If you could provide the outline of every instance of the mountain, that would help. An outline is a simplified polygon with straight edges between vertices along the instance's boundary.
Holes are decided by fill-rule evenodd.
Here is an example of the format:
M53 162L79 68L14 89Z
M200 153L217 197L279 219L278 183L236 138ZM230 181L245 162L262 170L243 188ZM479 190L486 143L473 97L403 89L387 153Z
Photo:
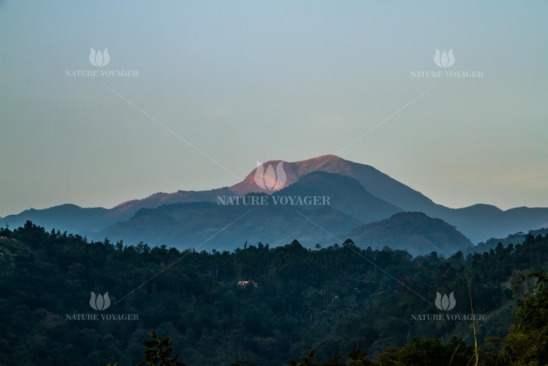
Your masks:
M153 208L169 204L185 202L216 202L218 196L226 196L234 194L226 187L203 191L178 191L174 193L156 193L144 199L129 201L116 206L111 211L115 212L115 216L127 218L131 217L137 211L142 208Z
M79 232L83 229L94 231L99 230L112 222L111 217L111 213L106 208L82 208L76 205L70 204L66 204L40 210L32 209L26 210L16 215L9 215L1 219L2 226L8 225L14 228L22 226L29 220L39 224L47 229L55 228L62 231Z
M468 249L465 253L479 253L488 252L492 249L496 248L500 242L505 248L510 244L516 245L518 244L522 244L526 241L527 235L531 235L536 238L539 235L544 236L548 235L548 225L544 225L546 226L541 229L535 230L531 230L527 233L522 232L518 232L510 235L504 238L491 238L485 242L481 242L477 245Z
M436 251L441 254L450 255L473 245L470 241L453 227L440 219L433 219L422 213L409 213L372 195L355 179L335 174L317 171L309 174L269 196L263 193L249 193L246 197L264 197L269 205L252 206L236 205L220 205L211 202L183 203L161 206L155 209L141 209L129 220L118 223L100 232L98 238L108 237L112 240L123 240L130 245L142 241L155 245L172 245L178 248L188 248L203 244L204 249L230 250L243 246L244 240L254 244L261 242L276 246L296 240L309 248L318 243L329 244L341 241L349 237L359 246L380 248L387 246L396 249L403 249L414 255L427 254ZM304 197L309 196L329 197L330 206L286 206L275 203L286 197Z
M334 155L325 155L316 158L290 163L283 162L283 166L287 176L286 185L290 185L313 171L324 171L354 178L371 194L406 211L422 212L433 218L440 218L458 228L463 234L476 243L492 237L503 237L517 231L525 231L542 227L548 222L548 208L532 208L522 207L503 211L493 205L479 204L464 208L454 209L437 204L421 193L395 180L389 176L370 166L348 161ZM243 194L251 192L264 192L255 183L255 169L241 182L231 187L230 190L238 194ZM277 166L281 161L276 159L263 164L263 166Z
M129 220L117 223L99 233L96 238L107 237L112 240L123 240L127 244L136 244L141 241L154 245L167 245L182 249L196 247L197 250L233 250L243 246L246 241L255 244L261 242L275 247L296 240L309 247L317 243L336 242L329 233L339 234L350 230L361 222L330 207L314 209L301 207L297 210L291 206L227 206L206 202L201 203L182 203L162 206L155 209L142 209Z
M376 221L389 217L395 213L403 211L402 209L379 198L368 192L357 180L341 175L320 171L316 171L304 176L299 180L279 191L273 193L273 196L322 196L329 197L331 207L336 209L365 223Z
M155 245L165 244L183 248L199 245L213 235L219 233L217 237L208 239L206 247L218 249L234 249L242 246L245 241L252 243L262 242L272 245L279 245L291 242L296 239L304 245L310 247L315 244L338 241L329 234L338 235L349 232L353 228L364 223L386 218L402 210L393 205L381 200L367 192L360 183L351 178L324 172L313 172L292 185L278 191L269 196L263 193L250 193L246 197L264 197L268 205L251 206L237 205L221 205L212 202L184 203L161 206L155 209L141 209L129 220L117 223L102 231L96 236L98 239L107 237L113 240L121 240L133 244L142 241ZM304 199L312 196L329 198L329 205L282 205L283 198L291 197ZM238 220L243 214L247 217ZM233 222L228 228L222 229Z
M305 177L319 172L328 173L353 179L363 187L367 194L359 195L361 201L354 199L356 187L345 183L339 187L335 178L331 179L332 184L322 189L323 195L334 195L341 199L336 203L332 207L365 223L379 220L399 211L411 211L422 212L433 218L439 218L452 225L475 243L494 237L504 237L515 232L537 229L548 224L548 208L533 208L521 207L504 211L492 205L479 204L463 208L453 209L437 204L421 193L399 182L369 165L351 162L333 155L326 155L315 158L296 162L268 161L261 166L268 171L268 167L277 167L282 162L283 177L274 177L282 188L290 188L296 192L300 189L298 184ZM13 227L21 226L27 220L31 220L49 229L54 228L87 235L130 218L142 208L155 208L166 204L196 202L216 202L218 196L245 195L251 193L261 193L272 194L272 192L260 187L256 180L257 169L253 169L243 181L232 186L205 191L180 191L173 193L157 193L143 199L128 201L110 209L98 208L83 208L73 205L63 205L41 210L27 210L17 215L10 215L0 220L0 225L7 223ZM310 185L306 189L318 189L319 185ZM273 178L258 174L260 179Z
M472 242L452 226L440 219L431 218L423 213L415 212L406 212L396 214L388 219L364 225L352 230L349 236L358 246L363 247L371 246L374 249L381 249L386 246L396 250L407 250L410 254L414 255L428 254L434 251L447 256L451 255L460 250L463 251L473 246Z
M365 189L371 194L404 210L409 210L422 211L435 208L437 205L424 195L397 181L385 174L370 166L356 163L348 161L334 155L325 155L315 158L291 163L283 162L283 168L287 174L286 186L293 184L302 177L314 171L322 171L350 177L355 179L362 184ZM253 170L243 181L230 187L230 190L236 194L246 194L252 192L266 192L255 184L255 174L256 170ZM283 161L277 160L272 160L263 164L263 166L275 166Z
M84 208L71 204L66 204L44 209L29 209L15 215L9 215L0 220L2 226L7 224L11 227L21 227L28 219L42 226L49 230L54 229L81 234L90 235L113 224L130 218L139 210L143 208L155 208L161 205L183 202L192 202L215 201L218 195L232 195L227 187L205 191L180 191L173 193L156 193L144 199L124 202L110 209L100 208Z
M504 211L494 206L490 205L480 204L458 209L449 209L442 206L438 212L429 215L439 217L454 225L474 242L484 241L493 237L504 237L516 232L542 228L548 220L548 208L531 208L525 207L515 208Z

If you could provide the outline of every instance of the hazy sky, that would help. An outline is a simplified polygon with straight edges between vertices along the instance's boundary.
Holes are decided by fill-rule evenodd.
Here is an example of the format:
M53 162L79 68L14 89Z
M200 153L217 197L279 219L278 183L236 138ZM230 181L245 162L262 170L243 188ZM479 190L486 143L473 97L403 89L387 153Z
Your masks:
M518 206L548 206L548 46L548 1L419 2L407 1L149 1L36 1L0 1L0 216L70 202L78 205L111 207L129 199L142 198L159 191L200 190L232 185L251 171L258 161L277 159L295 161L337 152L381 121L389 119L338 154L345 159L373 166L440 203L455 208L483 202L506 208ZM484 78L411 78L410 71L483 71ZM138 77L68 77L65 70L138 70ZM434 65L434 50L455 52L455 64L446 70ZM90 49L109 51L111 63L101 68L89 62ZM225 167L230 173L190 146L175 133Z

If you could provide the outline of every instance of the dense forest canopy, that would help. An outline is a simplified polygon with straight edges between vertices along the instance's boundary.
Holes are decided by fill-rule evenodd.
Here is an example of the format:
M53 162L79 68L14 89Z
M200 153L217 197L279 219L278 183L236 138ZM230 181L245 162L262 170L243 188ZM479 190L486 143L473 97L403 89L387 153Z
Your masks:
M487 252L464 255L460 252L448 258L434 253L414 258L406 252L387 248L376 250L357 248L350 239L325 248L305 249L297 242L274 248L258 243L231 252L179 250L163 246L152 248L145 244L126 246L121 242L90 242L81 236L42 229L28 221L25 226L14 230L0 229L0 365L63 365L102 366L115 361L120 366L133 366L142 361L144 341L151 330L173 339L172 347L186 365L280 365L292 358L312 365L340 355L340 363L350 354L356 365L365 365L368 357L385 366L401 357L414 357L423 350L441 355L453 355L454 365L474 354L474 330L470 321L413 320L413 314L444 314L435 305L436 294L455 294L454 314L484 314L486 319L475 323L479 347L497 352L506 345L506 356L518 360L543 356L542 346L547 336L546 296L542 289L543 276L523 281L524 275L533 271L545 271L548 254L548 236L527 236L523 244L505 246L501 244ZM535 284L541 288L516 312L516 300L532 290ZM111 319L73 320L70 315L111 314ZM136 314L138 319L115 319L115 314ZM98 295L90 307L91 292ZM531 339L535 339L536 351L531 351ZM440 363L414 363L410 364L436 365ZM545 363L520 363L524 365L539 365ZM543 321L530 322L536 316Z

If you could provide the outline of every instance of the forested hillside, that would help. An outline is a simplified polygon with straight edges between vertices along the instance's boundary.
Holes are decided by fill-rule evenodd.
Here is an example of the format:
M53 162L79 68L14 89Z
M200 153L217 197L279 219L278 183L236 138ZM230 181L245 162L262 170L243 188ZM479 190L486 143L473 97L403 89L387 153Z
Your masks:
M22 228L0 231L0 365L102 366L117 361L119 366L135 366L142 360L142 345L151 329L172 337L174 350L186 365L229 365L233 362L248 365L281 365L289 359L302 360L313 349L316 362L339 355L346 356L351 350L359 348L370 357L391 357L390 352L406 352L416 346L415 337L438 339L445 345L454 336L467 341L459 352L468 352L473 344L471 321L413 320L417 314L446 314L435 307L436 293L448 294L453 292L456 300L451 314L485 314L485 320L476 322L479 345L483 345L493 337L505 337L514 320L515 301L533 283L521 282L522 274L545 269L548 256L548 236L528 236L522 245L500 245L486 253L463 256L460 252L447 259L435 253L414 258L404 251L360 249L350 240L323 248L305 249L297 241L274 249L262 244L248 245L233 252L194 252L145 245L126 246L122 243L90 242L80 236L45 230L29 222ZM98 301L90 308L90 293L108 294L110 306ZM73 320L83 314L113 314L113 319ZM136 314L138 319L116 320L115 314ZM389 347L409 347L388 352ZM547 312L540 306L535 311Z

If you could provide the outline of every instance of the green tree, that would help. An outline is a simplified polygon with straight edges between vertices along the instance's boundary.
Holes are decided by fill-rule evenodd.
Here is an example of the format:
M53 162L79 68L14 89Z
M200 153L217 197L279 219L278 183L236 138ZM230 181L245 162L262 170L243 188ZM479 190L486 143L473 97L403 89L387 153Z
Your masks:
M548 273L535 272L528 275L525 279L534 279L536 283L533 293L525 294L523 299L518 302L518 307L515 324L511 327L510 332L504 341L504 353L507 359L511 361L514 366L541 366L548 365Z
M185 366L184 363L177 361L179 356L177 353L172 359L170 356L173 350L170 346L173 341L169 336L163 340L157 335L155 331L150 332L148 335L153 339L144 343L145 351L144 358L144 362L142 362L137 366Z

